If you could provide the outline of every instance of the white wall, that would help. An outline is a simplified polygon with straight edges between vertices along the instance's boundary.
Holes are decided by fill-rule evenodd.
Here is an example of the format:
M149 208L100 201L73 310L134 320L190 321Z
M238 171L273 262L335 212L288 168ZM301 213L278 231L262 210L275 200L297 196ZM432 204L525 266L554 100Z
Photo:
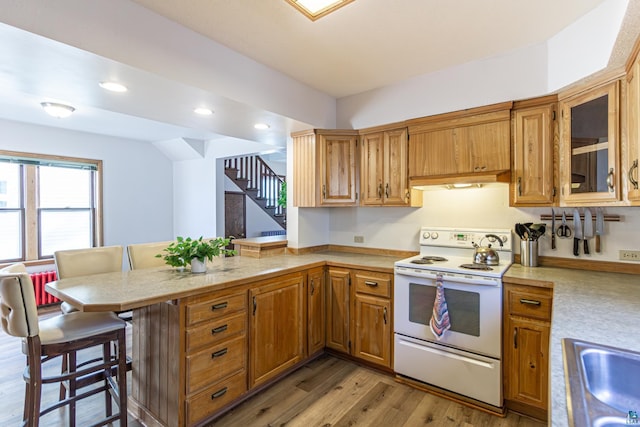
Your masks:
M508 206L509 201L508 184L494 184L482 188L451 190L429 190L424 192L423 208L333 208L330 213L330 235L327 240L331 244L405 250L418 250L418 231L421 226L465 227L508 228L513 230L515 223L532 222L541 223L540 214L551 214L551 208L512 208ZM602 254L595 253L595 244L593 238L590 242L591 256L583 256L581 247L581 259L590 259L604 261L618 261L618 250L623 249L640 250L640 213L636 207L618 207L605 209L606 214L617 214L621 216L621 222L605 222L605 234L602 238ZM575 258L572 253L573 239L556 239L557 247L556 251L550 250L550 234L551 222L547 221L549 231L539 242L539 255L566 258ZM572 208L555 208L556 214L561 214L564 209L570 221L572 215ZM353 243L353 235L364 235L364 244ZM514 233L515 244L514 251L519 254L519 239Z
M103 161L103 203L104 245L125 245L137 243L170 240L173 235L173 187L171 162L149 143L117 138L9 121L0 120L0 149L43 154L97 159ZM122 262L125 267L129 264Z

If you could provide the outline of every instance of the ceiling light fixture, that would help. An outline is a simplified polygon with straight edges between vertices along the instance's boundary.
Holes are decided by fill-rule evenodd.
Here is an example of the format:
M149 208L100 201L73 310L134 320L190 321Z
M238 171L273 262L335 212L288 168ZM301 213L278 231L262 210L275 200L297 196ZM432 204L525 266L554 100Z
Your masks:
M205 116L212 115L213 113L214 112L210 109L205 107L198 107L194 109L194 113Z
M110 81L104 81L99 83L99 86L104 89L112 92L116 92L120 93L125 92L129 89L128 88L122 84L116 82Z
M348 4L356 0L285 0L310 19L314 21Z
M43 102L40 104L45 111L45 112L52 116L56 118L65 118L71 115L75 110L75 108L71 106L63 104L51 102Z
M255 129L261 130L265 130L270 128L271 127L267 124L263 123L256 123L254 126Z

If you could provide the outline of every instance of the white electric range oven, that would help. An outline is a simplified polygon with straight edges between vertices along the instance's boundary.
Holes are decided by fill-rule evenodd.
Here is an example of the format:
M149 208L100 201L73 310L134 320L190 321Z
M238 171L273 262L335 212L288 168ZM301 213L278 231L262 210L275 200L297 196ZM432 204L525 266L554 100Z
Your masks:
M422 227L420 233L420 255L395 262L394 291L394 369L396 373L497 407L502 407L501 337L502 331L502 276L512 263L513 259L510 229L481 229ZM441 276L451 327L438 340L429 327L436 295L436 279ZM500 256L498 265L474 264L475 244L486 246L490 243Z

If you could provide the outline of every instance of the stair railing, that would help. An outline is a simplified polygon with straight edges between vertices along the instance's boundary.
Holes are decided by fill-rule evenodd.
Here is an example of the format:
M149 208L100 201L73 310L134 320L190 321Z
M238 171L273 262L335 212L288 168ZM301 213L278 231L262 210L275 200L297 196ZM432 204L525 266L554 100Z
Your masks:
M237 179L247 180L247 185L246 190L256 192L256 198L265 200L265 203L268 208L274 208L274 216L281 216L285 215L285 209L277 204L279 196L284 180L281 176L277 175L260 156L244 156L225 159L225 168L237 169Z

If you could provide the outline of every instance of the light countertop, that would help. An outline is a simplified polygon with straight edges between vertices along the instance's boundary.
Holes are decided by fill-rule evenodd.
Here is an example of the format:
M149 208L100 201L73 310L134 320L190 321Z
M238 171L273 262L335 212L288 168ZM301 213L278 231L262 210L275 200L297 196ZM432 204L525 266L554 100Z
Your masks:
M565 381L561 339L566 338L573 338L632 350L640 352L640 276L620 273L609 273L545 267L525 267L515 264L506 273L505 280L512 278L519 283L523 280L541 281L543 286L553 281L553 302L550 343L551 350L550 359L550 417L549 426L566 427L568 423Z
M392 273L396 257L358 254L342 252L320 252L311 254L278 256L266 258L256 258L239 256L214 259L208 266L207 274L193 274L189 271L181 272L169 266L150 269L127 271L63 279L47 284L46 288L48 292L84 311L123 311L162 302L220 290L319 266L329 265L348 268L359 268Z

